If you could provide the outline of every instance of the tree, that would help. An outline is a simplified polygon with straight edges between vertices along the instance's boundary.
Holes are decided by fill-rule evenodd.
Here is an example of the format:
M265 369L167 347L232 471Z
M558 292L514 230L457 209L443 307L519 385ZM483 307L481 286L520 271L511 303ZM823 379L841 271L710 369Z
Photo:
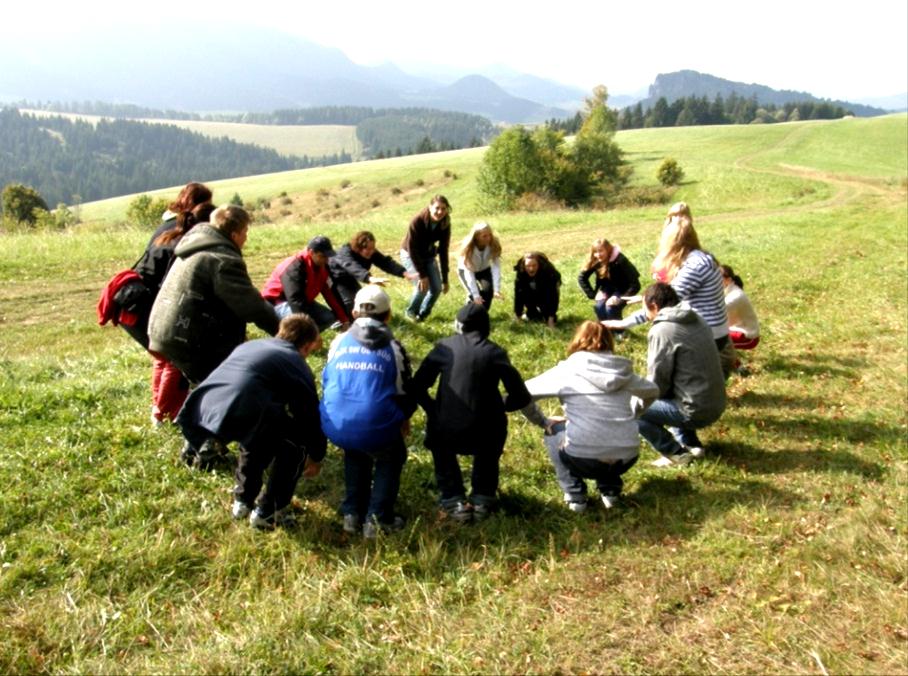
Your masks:
M243 207L244 203L239 193L235 192L228 203L235 206Z
M572 154L572 158L578 170L586 174L589 187L588 195L596 188L601 192L610 192L624 184L628 178L627 173L621 170L624 164L623 153L613 139L617 125L616 114L607 106L608 96L607 88L601 85L594 88L592 97L585 100L584 122L576 136Z
M505 131L491 143L482 160L477 178L479 190L487 206L498 208L511 208L518 197L529 192L542 192L544 183L545 171L539 151L529 132L521 126L515 126Z
M2 194L2 213L7 218L22 223L34 225L42 212L48 212L47 203L35 189L20 183L11 183L4 187Z
M668 187L678 185L683 180L684 174L683 170L674 158L666 157L657 170L657 178L664 186Z

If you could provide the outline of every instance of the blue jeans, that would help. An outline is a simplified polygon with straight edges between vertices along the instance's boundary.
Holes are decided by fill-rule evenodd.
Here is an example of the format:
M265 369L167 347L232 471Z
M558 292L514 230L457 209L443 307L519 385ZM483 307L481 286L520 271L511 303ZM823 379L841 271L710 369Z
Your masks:
M543 438L559 484L565 496L570 496L572 502L586 502L587 489L584 479L593 479L602 495L613 497L620 495L623 485L622 475L637 462L637 456L627 460L619 460L612 462L604 462L590 458L581 458L569 455L563 449L565 438L564 426L555 425L555 434Z
M620 303L616 305L608 306L606 305L607 300L595 301L594 310L598 320L618 320L622 319L624 304Z
M637 421L639 432L655 450L665 456L679 455L682 451L682 446L691 447L701 447L702 445L696 433L695 428L704 426L695 424L681 411L673 400L663 399L657 399L652 405L643 412Z
M344 474L346 494L341 506L342 515L355 514L365 521L376 520L380 523L389 524L393 522L395 514L394 508L400 487L400 478L407 455L407 450L402 437L392 447L380 452L369 452L354 450L344 450Z
M442 284L441 275L437 260L433 258L428 267L429 289L425 292L419 291L418 280L413 282L414 290L406 309L407 315L421 319L427 318L442 292ZM417 271L408 252L402 249L400 253L402 263L408 272L415 273Z
M331 326L335 321L339 321L331 309L313 301L302 307L300 311L307 314L317 325L320 332ZM280 320L293 313L290 304L285 301L279 303L274 306L275 312Z

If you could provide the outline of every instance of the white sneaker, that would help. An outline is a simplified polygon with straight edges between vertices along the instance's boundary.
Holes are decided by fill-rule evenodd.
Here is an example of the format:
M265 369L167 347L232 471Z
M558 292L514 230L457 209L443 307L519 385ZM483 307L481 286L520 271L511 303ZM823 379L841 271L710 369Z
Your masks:
M611 509L617 506L619 501L619 496L614 496L602 495L601 497L603 505L607 509Z
M705 455L705 449L701 447L685 447L686 452L690 453L693 458L699 458Z
M587 507L587 502L585 496L581 501L577 501L575 497L568 493L564 493L563 496L565 503L570 510L576 513L581 513L586 511Z
M231 511L232 517L237 520L245 519L250 515L251 508L243 502L239 500L234 500Z
M689 464L694 460L694 455L688 451L684 451L676 455L670 456L662 456L651 463L652 466L657 467L661 467L684 466Z

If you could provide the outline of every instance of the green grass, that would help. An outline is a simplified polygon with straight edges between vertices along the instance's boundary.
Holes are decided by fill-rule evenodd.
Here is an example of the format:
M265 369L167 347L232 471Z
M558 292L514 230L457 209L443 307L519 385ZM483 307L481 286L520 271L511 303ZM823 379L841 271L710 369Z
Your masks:
M229 520L231 478L227 473L193 474L178 465L179 434L148 426L148 359L120 330L96 327L93 305L104 280L139 254L149 233L120 225L128 199L83 206L84 224L65 234L5 234L0 249L0 486L0 670L18 672L687 672L908 673L908 461L906 449L907 223L905 114L878 119L747 127L646 130L618 134L643 183L653 184L656 166L666 154L677 158L688 176L672 198L690 201L703 245L742 274L764 325L763 343L746 358L754 374L729 381L730 408L704 435L709 456L695 467L665 472L649 467L650 449L627 475L625 508L577 515L564 509L536 429L514 415L502 468L503 512L482 525L459 529L437 517L430 456L420 445L424 420L418 413L399 505L410 521L404 532L371 544L344 536L335 510L342 494L340 454L332 449L321 476L298 487L301 529L261 535ZM478 218L488 218L501 236L509 263L529 247L549 251L564 274L562 325L554 331L509 322L509 299L493 305L494 335L527 378L556 363L576 323L593 313L572 280L591 240L602 235L618 242L644 273L654 253L665 208L485 214L476 206L475 175L481 149L222 182L213 186L220 201L238 191L246 200L289 193L288 215L261 210L246 252L253 280L261 284L275 262L321 231L340 242L363 226L375 231L382 249L394 253L407 220L436 191L452 198L455 240ZM416 362L449 327L462 293L454 288L426 325L392 322ZM640 329L618 347L643 370L646 332ZM396 279L389 287L396 309L406 300L409 287ZM325 355L311 359L318 372Z

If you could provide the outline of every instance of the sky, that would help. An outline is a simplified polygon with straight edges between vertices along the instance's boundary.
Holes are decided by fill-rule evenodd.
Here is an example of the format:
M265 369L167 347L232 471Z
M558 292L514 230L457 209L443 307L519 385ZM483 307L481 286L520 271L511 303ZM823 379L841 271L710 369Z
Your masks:
M446 4L412 0L327 0L311 2L296 0L152 0L148 2L29 0L7 3L1 15L6 26L36 25L49 37L60 32L78 31L89 22L122 31L121 23L147 22L150 11L179 28L191 20L234 21L273 28L343 51L350 59L365 66L391 62L416 75L430 69L478 70L497 65L587 89L604 83L614 95L643 92L659 73L690 69L732 80L806 92L825 98L850 100L908 92L908 0L863 0L856 2L809 0L686 0L641 0L619 3L596 0L574 3L532 0L458 0ZM187 43L193 30L186 29Z

